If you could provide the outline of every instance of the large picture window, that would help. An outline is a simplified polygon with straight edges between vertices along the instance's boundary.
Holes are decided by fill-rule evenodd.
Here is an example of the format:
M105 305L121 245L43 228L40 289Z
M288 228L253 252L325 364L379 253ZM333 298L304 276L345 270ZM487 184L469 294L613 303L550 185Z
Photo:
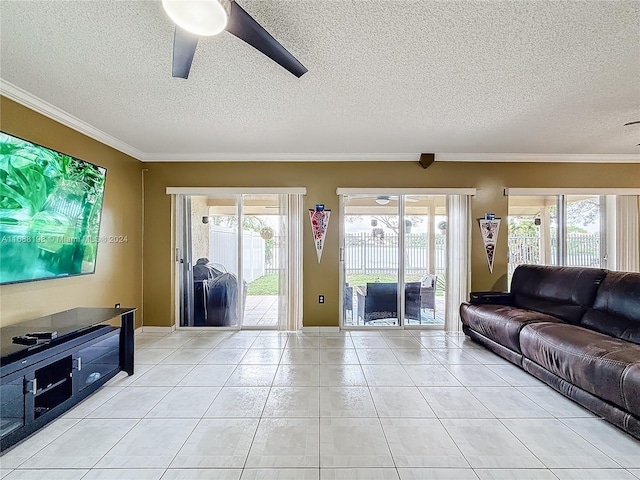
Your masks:
M638 270L638 196L611 195L609 191L571 192L545 195L543 191L532 191L530 196L526 191L509 192L508 231L509 275L521 264L557 265L608 268L614 270Z

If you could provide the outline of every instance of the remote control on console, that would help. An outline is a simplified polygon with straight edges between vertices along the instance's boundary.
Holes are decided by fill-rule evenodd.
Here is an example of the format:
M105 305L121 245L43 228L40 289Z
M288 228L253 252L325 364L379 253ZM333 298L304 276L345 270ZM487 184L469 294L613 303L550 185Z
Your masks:
M57 332L55 331L53 332L36 332L28 333L27 336L32 337L36 337L34 338L45 340L49 340L53 339L57 337Z

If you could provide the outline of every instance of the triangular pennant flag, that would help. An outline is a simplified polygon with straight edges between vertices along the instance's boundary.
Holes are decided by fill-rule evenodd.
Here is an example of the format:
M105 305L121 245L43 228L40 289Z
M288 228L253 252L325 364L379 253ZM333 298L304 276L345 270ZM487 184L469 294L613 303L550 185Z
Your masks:
M492 274L495 255L495 251L498 234L500 226L500 219L494 219L490 220L486 219L479 219L480 228L482 236L489 269Z
M324 241L329 221L331 210L319 210L309 209L309 213L311 222L313 236L317 255L318 263L320 263L324 245Z

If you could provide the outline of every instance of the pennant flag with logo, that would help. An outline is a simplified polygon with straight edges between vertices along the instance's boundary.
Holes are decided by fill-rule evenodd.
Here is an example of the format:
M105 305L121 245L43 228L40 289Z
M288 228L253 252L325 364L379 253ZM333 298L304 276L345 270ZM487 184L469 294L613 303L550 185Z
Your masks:
M493 271L494 259L495 255L495 251L500 224L500 218L494 219L479 219L480 227L484 245L486 257L491 274Z
M330 210L309 209L309 212L311 223L314 241L317 255L318 263L320 263L324 245L324 242L331 212Z

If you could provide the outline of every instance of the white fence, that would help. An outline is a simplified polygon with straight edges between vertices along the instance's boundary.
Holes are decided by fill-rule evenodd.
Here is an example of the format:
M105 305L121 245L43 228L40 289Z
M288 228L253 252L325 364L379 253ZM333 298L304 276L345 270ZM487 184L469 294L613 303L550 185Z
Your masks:
M345 268L347 274L383 274L396 272L398 268L398 235L388 235L380 239L374 239L369 232L345 234ZM428 273L426 270L430 253L425 236L420 234L408 234L405 241L405 273L421 275ZM444 275L446 268L446 257L445 236L436 233L432 252L434 273L438 275Z
M508 272L510 276L519 264L554 264L557 256L557 241L556 237L551 237L548 258L544 260L540 237L536 236L516 235L510 234L508 238L508 249L509 255ZM596 233L568 233L566 237L566 266L600 267L600 235Z
M210 249L209 258L211 262L222 264L230 273L238 274L238 242L236 230L217 226L212 226L210 230ZM265 274L265 241L258 232L248 231L243 231L243 278L248 284Z

